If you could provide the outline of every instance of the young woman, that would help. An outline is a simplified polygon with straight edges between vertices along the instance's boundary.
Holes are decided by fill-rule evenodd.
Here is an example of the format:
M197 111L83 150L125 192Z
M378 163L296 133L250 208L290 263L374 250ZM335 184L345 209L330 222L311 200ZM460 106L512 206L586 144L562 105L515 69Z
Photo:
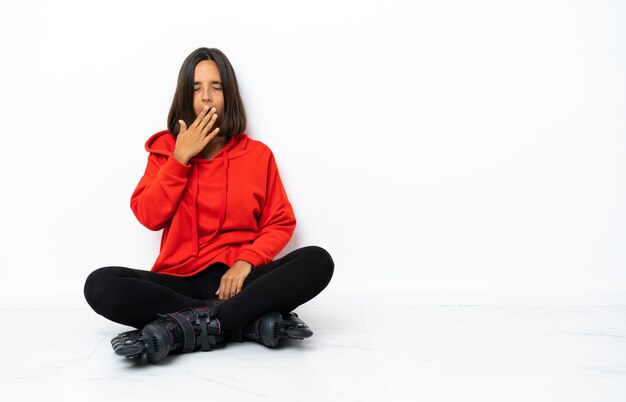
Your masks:
M269 147L245 134L246 116L234 71L226 56L216 48L199 48L190 54L182 65L168 119L168 129L156 133L147 140L145 147L149 153L146 169L131 197L130 206L138 221L150 230L163 230L159 254L150 271L118 266L99 267L87 277L84 288L85 298L95 312L115 322L137 328L120 334L110 341L116 353L131 358L146 355L149 363L156 363L169 354L186 353L198 350L211 350L215 345L231 341L251 340L275 348L283 337L302 339L313 334L292 310L319 294L330 283L335 264L327 251L317 246L302 247L276 260L272 260L291 239L296 223L294 213L282 183L275 158Z

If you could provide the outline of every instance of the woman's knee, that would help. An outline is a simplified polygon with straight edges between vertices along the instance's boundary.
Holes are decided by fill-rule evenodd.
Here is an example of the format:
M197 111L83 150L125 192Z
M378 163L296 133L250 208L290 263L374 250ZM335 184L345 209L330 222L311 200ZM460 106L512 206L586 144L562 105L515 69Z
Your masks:
M334 262L329 252L323 248L315 245L311 245L302 248L303 252L307 255L308 259L312 264L318 276L319 276L328 283L332 277L334 272Z
M102 311L107 300L110 300L111 296L111 286L109 286L114 275L116 275L119 271L120 267L110 266L106 266L95 270L89 274L85 281L84 288L84 296L88 304L97 312Z

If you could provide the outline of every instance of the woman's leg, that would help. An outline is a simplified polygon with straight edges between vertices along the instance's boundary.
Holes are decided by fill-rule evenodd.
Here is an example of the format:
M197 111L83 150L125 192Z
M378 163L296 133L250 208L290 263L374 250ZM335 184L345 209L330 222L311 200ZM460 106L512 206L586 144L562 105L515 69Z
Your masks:
M286 313L292 311L298 306L310 300L318 294L327 286L331 279L334 271L334 263L329 253L324 249L318 246L307 246L293 251L279 259L258 267L252 271L244 281L241 292L221 303L218 317L224 331L242 326L268 312L275 311ZM210 293L214 294L219 287L220 281L209 283Z
M118 266L108 266L97 269L90 274L86 280L84 288L84 295L90 306L99 314L115 322L122 324L140 328L158 318L158 314L165 314L173 312L189 307L205 306L206 292L191 279L164 274ZM201 272L208 280L212 280L211 275L215 276L216 272L209 269Z
M139 328L157 319L159 314L166 314L190 307L205 306L205 299L214 299L222 277L229 267L221 263L211 265L198 274L191 277L179 277L142 270L116 266L102 267L91 273L85 283L84 292L86 300L97 313L115 322ZM221 304L218 318L224 331L243 326L268 312L274 311L289 312L319 294L329 283L334 271L334 263L329 253L319 246L307 246L293 251L281 258L254 269L244 281L241 292Z

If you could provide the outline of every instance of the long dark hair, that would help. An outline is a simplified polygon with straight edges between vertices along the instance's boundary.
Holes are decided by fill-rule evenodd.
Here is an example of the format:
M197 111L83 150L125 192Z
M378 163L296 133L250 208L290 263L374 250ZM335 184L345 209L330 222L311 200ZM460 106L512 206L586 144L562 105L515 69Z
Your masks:
M187 56L182 65L179 72L176 89L168 116L167 125L169 132L177 136L181 128L177 120L184 120L188 128L196 119L193 107L193 92L195 67L201 60L212 60L217 64L223 89L224 109L218 136L230 138L245 131L246 127L246 115L243 103L241 99L235 72L227 57L219 49L202 47L197 49Z

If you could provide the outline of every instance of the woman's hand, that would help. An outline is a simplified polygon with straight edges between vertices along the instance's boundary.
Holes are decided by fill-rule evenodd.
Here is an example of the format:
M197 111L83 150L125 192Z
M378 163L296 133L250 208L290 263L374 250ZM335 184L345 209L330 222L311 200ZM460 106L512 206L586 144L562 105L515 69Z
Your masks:
M237 260L225 273L222 277L220 285L216 293L220 300L226 300L233 296L241 291L245 279L252 270L252 264L243 260Z
M206 105L191 126L187 129L185 121L179 119L180 129L176 141L175 152L185 159L189 159L202 151L205 147L218 133L219 127L207 135L209 131L213 126L217 118L217 114L215 108L210 109Z

